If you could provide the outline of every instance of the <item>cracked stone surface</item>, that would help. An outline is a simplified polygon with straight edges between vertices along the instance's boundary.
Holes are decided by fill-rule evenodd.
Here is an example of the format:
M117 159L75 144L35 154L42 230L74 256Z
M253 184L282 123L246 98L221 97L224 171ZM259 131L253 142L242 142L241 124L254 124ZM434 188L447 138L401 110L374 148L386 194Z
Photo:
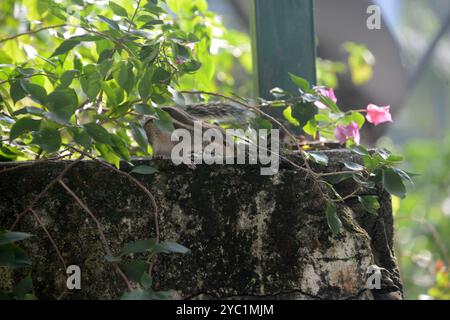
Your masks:
M381 207L378 217L366 213L358 202L352 199L338 209L345 228L339 236L333 236L327 225L324 207L304 174L283 163L278 174L274 176L261 176L259 165L199 165L195 167L175 166L168 160L137 161L159 169L153 176L137 176L155 195L160 211L161 239L176 241L192 250L188 255L161 255L156 263L154 282L157 289L170 291L174 299L398 299L402 297L402 287L393 250L393 223L390 196L380 191ZM67 299L118 299L125 290L124 284L107 262L94 224L86 214L60 186L56 185L36 207L36 211L58 244L67 263L80 266L82 271L82 289L68 294ZM154 237L153 213L150 204L144 194L126 178L117 175L93 162L85 161L74 167L63 179L91 209L101 222L113 252L117 254L125 243ZM0 228L9 228L17 216L48 183L62 171L65 162L52 162L18 169L3 174L0 183ZM54 299L65 290L66 275L49 241L32 216L27 214L16 229L37 236L22 243L33 261L32 273L38 299ZM366 272L370 265L377 265L383 269L382 289L370 291L366 285L368 276ZM341 160L359 161L351 153L340 150L327 152L331 164L327 171L342 169ZM8 288L28 270L11 272L0 267L0 289ZM337 187L344 194L350 194L357 186L352 182L345 182ZM0 169L16 165L3 162Z

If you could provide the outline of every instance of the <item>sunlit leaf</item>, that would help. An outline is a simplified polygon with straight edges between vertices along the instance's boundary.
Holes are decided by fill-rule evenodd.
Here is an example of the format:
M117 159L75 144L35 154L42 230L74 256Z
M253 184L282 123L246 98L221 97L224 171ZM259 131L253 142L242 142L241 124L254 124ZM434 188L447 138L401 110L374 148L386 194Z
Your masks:
M330 202L328 202L326 208L326 214L328 226L329 226L333 234L334 235L338 235L341 231L343 225L337 213L337 209L335 204Z

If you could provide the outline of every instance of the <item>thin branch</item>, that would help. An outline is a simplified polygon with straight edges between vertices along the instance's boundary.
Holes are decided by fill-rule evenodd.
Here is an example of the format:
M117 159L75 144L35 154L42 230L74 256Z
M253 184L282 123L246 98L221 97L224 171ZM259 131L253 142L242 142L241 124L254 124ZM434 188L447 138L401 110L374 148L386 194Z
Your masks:
M29 210L32 214L40 226L46 234L48 238L55 250L59 259L64 267L64 271L67 268L66 263L55 241L51 235L43 222L39 217L33 208L30 208Z
M133 24L135 18L137 14L140 7L141 1L142 0L138 0L136 8L130 20L130 23L128 28L128 32L130 31Z
M100 238L100 239L108 256L114 256L111 250L109 247L107 239L102 229L102 225L97 218L85 203L76 195L74 191L69 188L60 178L58 182L66 191L70 195L71 195L84 211L89 215L96 225ZM130 282L127 277L120 268L116 262L112 262L113 265L116 271L122 278L130 291L134 290Z
M151 192L138 180L127 172L122 171L111 165L94 157L88 153L73 147L72 146L72 150L81 154L89 158L112 171L120 175L124 176L134 183L146 194L150 201L153 207L154 211L153 217L154 221L155 233L155 242L158 243L160 242L160 238L159 215L159 209L155 198ZM149 275L151 275L153 268L153 262L149 267Z
M96 158L88 153L73 147L72 146L72 150L81 154L89 158L107 168L121 175L126 177L137 185L147 196L149 198L154 210L155 232L156 236L155 237L158 243L160 239L160 234L158 216L159 209L155 198L151 192L138 180L134 177L128 173L120 170L113 166L107 163Z
M12 171L22 168L29 167L42 163L44 163L50 161L60 160L65 158L71 156L71 154L66 154L68 155L63 155L58 157L50 158L44 158L33 161L29 163L26 163L18 165L13 167L7 168L0 170L0 174L1 174Z
M44 76L48 78L56 78L56 76L52 74L44 73L35 73L35 74L23 76L18 77L6 80L0 82L0 85L2 85L6 83L10 83L11 82L23 79L29 79L38 76Z
M66 175L68 171L80 162L84 157L85 156L81 156L81 157L70 164L68 164L58 176L58 177L53 180L34 198L31 202L17 217L10 229L12 232L16 227L17 225L24 216L39 202L56 183Z
M17 34L6 38L0 39L0 44L4 42L12 40L23 36L35 34L45 30L59 28L67 26L70 26L67 24L57 24L59 25L55 25L43 27L39 29L33 30L26 32Z
M347 174L354 174L360 172L358 173L366 172L363 170L356 170L354 171L341 171L337 172L321 173L317 173L317 176L324 177L334 176L338 175Z

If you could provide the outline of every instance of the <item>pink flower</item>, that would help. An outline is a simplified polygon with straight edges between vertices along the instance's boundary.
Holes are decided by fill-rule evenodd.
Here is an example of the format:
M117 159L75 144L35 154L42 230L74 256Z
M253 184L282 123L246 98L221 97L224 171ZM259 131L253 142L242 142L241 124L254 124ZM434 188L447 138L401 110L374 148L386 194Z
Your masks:
M390 106L383 107L379 107L375 105L371 104L367 107L367 113L366 118L368 121L376 126L382 123L389 122L393 122L392 117L390 113Z
M350 125L346 126L337 126L335 130L335 135L338 140L341 144L345 144L347 140L352 139L353 139L355 143L359 145L360 143L360 136L359 127L357 123L353 121Z
M324 88L321 88L317 90L319 94L330 99L335 103L337 102L337 98L336 97L333 89L332 88L328 89ZM325 104L320 101L316 101L318 102L315 102L315 106L320 109L326 109L328 108Z

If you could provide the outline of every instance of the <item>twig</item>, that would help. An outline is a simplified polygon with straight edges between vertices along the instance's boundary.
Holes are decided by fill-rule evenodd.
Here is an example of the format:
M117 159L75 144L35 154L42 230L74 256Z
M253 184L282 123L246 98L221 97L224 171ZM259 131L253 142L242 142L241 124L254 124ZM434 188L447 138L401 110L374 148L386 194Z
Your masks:
M71 155L72 154L67 154L69 155L63 155L58 157L50 158L44 158L33 161L29 163L25 163L17 166L0 170L0 174L4 174L2 173L13 171L21 168L30 167L38 164L43 163L50 161L59 160L63 159Z
M110 257L114 255L109 247L107 239L102 229L102 225L86 204L61 180L63 179L59 179L58 182L66 191L70 195L71 195L84 211L89 215L96 225L100 238L106 252ZM134 290L130 282L127 277L120 268L116 262L112 262L113 265L116 271L122 278L130 291Z
M22 79L29 79L38 76L43 76L49 78L55 77L55 78L57 77L51 74L45 73L35 73L35 74L23 76L18 77L10 79L5 80L0 82L0 85L2 85L6 83L8 83Z
M142 0L138 0L136 8L130 20L130 23L128 28L128 32L130 31L133 24L133 22L135 18L140 7L141 1Z
M55 250L59 259L64 267L64 271L67 268L66 263L55 241L51 235L43 222L39 217L33 208L30 208L29 210L32 214L40 226L44 231Z
M58 28L68 26L68 24L58 24L60 25L55 25L43 27L39 29L33 30L26 32L14 35L6 38L0 39L0 43L1 43L15 39L22 36L30 35L38 33L45 30Z
M323 177L327 177L339 175L346 174L354 174L360 172L358 173L366 172L363 170L356 170L354 171L341 171L337 172L321 173L317 173L317 176Z
M85 152L76 148L72 147L72 151L73 150L87 157L113 171L121 175L126 177L136 184L148 197L150 200L155 212L155 226L156 240L159 241L160 239L160 235L158 219L158 213L159 209L154 196L141 182L134 177L128 173L120 170L113 166L105 162L100 160Z
M72 150L81 154L89 158L103 166L117 173L118 174L126 177L133 182L146 194L150 201L152 205L154 210L154 214L153 219L154 217L155 235L155 242L158 243L160 242L159 214L159 209L155 198L151 192L138 180L127 172L122 171L111 165L94 157L88 153L78 149L72 146ZM151 273L151 270L148 271Z
M81 156L81 157L70 164L68 164L58 176L58 177L53 180L35 197L32 201L17 217L10 229L11 231L15 229L17 225L23 217L26 214L37 204L40 199L44 197L51 188L61 179L66 175L68 171L80 162L84 157L85 156Z

